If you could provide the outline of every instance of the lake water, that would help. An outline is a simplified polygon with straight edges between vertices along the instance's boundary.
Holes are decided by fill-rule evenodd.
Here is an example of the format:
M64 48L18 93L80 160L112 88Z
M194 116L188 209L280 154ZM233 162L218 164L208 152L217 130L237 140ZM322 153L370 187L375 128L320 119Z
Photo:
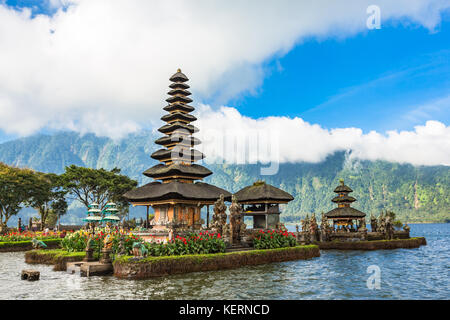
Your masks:
M417 249L405 249L370 251L321 251L321 257L305 261L296 261L241 268L233 270L194 273L140 281L121 280L113 277L101 277L83 278L63 272L53 272L51 266L33 265L31 268L41 271L41 280L36 282L20 281L20 273L22 269L30 268L24 261L24 253L0 253L0 299L450 299L450 224L411 224L411 236L426 236L428 244ZM380 289L369 289L366 283L371 273L367 273L367 268L372 265L378 266L380 270Z

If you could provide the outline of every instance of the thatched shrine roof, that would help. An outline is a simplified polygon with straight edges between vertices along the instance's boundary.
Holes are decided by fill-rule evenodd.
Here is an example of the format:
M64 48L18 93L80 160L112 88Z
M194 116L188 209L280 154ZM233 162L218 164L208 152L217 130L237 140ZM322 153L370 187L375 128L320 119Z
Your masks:
M267 184L263 181L256 181L253 185L245 187L234 194L236 197L238 202L244 203L245 202L255 202L259 201L267 203L273 202L276 203L286 203L293 200L295 198L288 193L282 190L271 185Z

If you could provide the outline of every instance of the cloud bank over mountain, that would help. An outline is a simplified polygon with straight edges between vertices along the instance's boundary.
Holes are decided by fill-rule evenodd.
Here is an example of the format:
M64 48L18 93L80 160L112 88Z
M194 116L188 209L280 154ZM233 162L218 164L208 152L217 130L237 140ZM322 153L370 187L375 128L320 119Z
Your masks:
M217 111L212 110L209 106L202 106L198 112L199 121L196 125L200 128L199 137L204 143L198 147L207 155L206 162L216 162L222 159L231 163L274 162L321 162L328 156L338 151L350 151L350 158L365 160L381 160L418 165L450 165L450 127L438 121L427 121L425 125L418 126L412 131L389 131L384 134L373 131L364 134L360 128L348 128L326 129L317 124L311 124L300 118L274 117L255 119L243 116L235 108L223 107Z

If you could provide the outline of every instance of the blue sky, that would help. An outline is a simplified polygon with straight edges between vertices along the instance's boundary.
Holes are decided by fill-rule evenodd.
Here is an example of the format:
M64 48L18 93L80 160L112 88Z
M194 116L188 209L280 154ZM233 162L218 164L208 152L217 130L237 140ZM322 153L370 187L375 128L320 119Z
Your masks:
M301 117L307 122L319 124L325 128L359 127L365 132L372 130L383 132L390 130L411 130L414 126L423 124L428 120L437 120L448 125L450 113L450 15L448 11L442 15L442 21L433 32L415 23L383 22L381 30L368 30L349 37L337 38L305 38L284 56L273 56L264 62L265 77L261 85L253 92L244 91L224 102L228 106L236 108L242 115L257 118L269 116ZM7 0L6 4L17 8L31 7L34 14L52 14L56 11L48 6L48 1L15 1ZM17 136L0 131L0 142L12 139ZM218 108L215 97L202 101ZM40 132L47 132L45 128Z
M298 116L309 122L318 123L329 128L355 126L367 130L385 131L394 129L405 130L430 119L440 120L448 125L450 113L450 100L446 105L431 111L422 117L412 119L407 115L418 108L444 98L450 96L450 20L448 16L434 33L422 27L385 26L380 30L373 30L342 40L331 39L322 41L310 40L298 45L284 57L270 61L266 65L271 74L254 96L244 95L232 101L228 104L237 108L242 113L251 117L276 116Z

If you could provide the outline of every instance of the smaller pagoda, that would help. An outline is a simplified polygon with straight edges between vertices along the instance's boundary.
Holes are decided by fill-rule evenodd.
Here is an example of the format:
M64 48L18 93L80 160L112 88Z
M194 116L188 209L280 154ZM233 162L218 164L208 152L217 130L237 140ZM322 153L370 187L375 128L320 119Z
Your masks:
M117 206L115 203L111 202L105 205L105 209L103 211L103 217L102 221L106 222L117 223L121 220L120 219L118 216L118 211Z
M253 185L245 187L236 193L234 193L238 203L242 205L242 213L244 217L246 216L253 217L253 229L277 229L280 223L280 217L281 211L279 205L288 203L294 199L292 195L263 181L256 181Z
M102 217L101 215L102 211L99 209L99 205L97 203L93 203L88 206L87 216L84 220L85 222L92 223L97 223L102 221Z
M356 221L358 224L357 225L362 227L362 224L365 224L365 220L366 214L356 209L351 207L351 204L357 200L353 197L348 195L353 191L349 186L345 185L343 178L340 181L340 185L335 188L334 192L338 195L331 200L339 206L325 214L326 219L331 220L334 228L340 228L347 231L353 230L353 226L354 226ZM358 230L356 229L354 231Z

